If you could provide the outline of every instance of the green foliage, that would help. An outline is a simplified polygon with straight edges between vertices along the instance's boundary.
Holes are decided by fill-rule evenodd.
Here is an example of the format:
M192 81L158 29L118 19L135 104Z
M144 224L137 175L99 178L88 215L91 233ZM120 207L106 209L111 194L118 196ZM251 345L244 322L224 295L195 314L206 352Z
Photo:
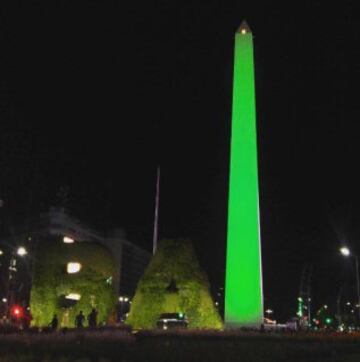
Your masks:
M89 314L92 308L96 308L98 312L98 323L106 322L110 314L114 311L116 300L115 290L111 283L107 282L108 278L114 276L115 270L114 261L109 251L101 245L94 243L81 242L72 244L48 241L39 243L37 250L33 276L33 280L30 301L31 312L33 316L33 324L37 326L48 326L55 312L58 316L59 322L62 327L74 327L75 316L81 309L85 316ZM65 308L63 303L69 303L64 296L70 293L77 293L81 295L81 299L73 306ZM73 274L66 273L66 266L68 262L79 262L82 266L80 272Z
M137 290L134 298L127 322L136 329L147 328L154 328L156 325L156 321L161 313L182 312L186 313L189 320L189 328L213 328L217 329L222 328L222 321L215 307L209 291L209 283L207 277L200 267L193 248L191 242L187 240L164 240L159 243L158 250L152 259L142 278L138 284Z

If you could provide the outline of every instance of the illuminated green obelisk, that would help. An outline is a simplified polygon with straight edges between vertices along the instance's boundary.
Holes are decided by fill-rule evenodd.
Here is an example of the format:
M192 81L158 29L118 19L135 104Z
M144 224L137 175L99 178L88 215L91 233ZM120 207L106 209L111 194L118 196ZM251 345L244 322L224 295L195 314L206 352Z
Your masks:
M246 327L259 327L263 320L262 281L259 206L257 150L256 119L254 73L253 50L253 37L250 29L244 20L236 33L235 39L233 87L230 173L229 182L228 221L226 269L225 298L225 326L231 328Z

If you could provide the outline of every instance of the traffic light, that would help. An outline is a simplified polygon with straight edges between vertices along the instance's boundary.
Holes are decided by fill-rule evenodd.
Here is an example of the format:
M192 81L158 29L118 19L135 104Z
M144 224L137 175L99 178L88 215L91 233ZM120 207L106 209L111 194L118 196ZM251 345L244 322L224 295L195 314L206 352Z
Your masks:
M21 306L15 305L11 307L11 315L16 318L19 319L23 317L24 315L24 310Z
M332 318L326 318L325 320L325 324L327 324L328 325L332 323Z

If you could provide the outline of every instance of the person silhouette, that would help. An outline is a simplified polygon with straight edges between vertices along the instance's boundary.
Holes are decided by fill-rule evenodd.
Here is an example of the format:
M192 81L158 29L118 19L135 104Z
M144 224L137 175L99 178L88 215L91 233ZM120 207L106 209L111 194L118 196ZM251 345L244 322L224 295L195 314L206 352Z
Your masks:
M76 315L75 320L75 326L78 328L82 328L83 326L84 321L85 317L82 311L80 311L79 314Z
M58 321L57 314L54 314L54 315L51 321L49 326L50 326L52 330L56 330L58 326Z
M92 308L91 312L90 313L87 318L88 318L88 324L90 328L95 328L97 325L97 315L98 313L95 308Z

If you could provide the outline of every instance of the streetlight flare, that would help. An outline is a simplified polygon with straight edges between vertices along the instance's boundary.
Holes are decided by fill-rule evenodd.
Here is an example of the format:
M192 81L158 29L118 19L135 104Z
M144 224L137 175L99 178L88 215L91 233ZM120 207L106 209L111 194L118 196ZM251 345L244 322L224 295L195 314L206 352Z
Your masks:
M20 246L17 250L17 254L20 256L24 256L27 255L27 251L26 248L21 246L21 248Z
M349 248L345 247L341 247L340 250L341 254L345 256L349 256L350 255L350 251Z

